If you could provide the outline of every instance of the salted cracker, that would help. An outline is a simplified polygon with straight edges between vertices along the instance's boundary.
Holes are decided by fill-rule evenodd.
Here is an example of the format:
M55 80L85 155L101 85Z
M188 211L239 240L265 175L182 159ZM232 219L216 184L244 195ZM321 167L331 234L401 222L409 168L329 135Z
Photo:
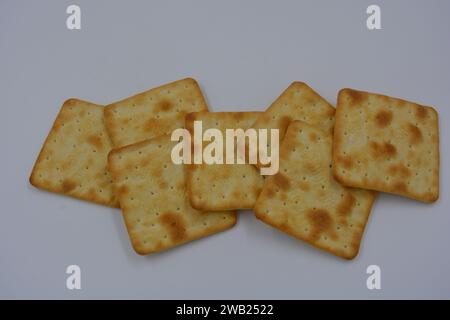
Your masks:
M112 147L103 120L103 106L76 99L69 99L63 105L48 135L36 161L30 177L30 183L38 188L114 207L118 207L118 203L114 195L111 177L107 170L107 156Z
M187 197L185 182L185 172L182 164L177 165L172 162L171 155L171 150L177 142L172 142L170 135L163 135L158 137L111 151L108 164L115 183L115 189L132 245L136 252L140 254L147 254L163 250L231 228L236 222L236 213L231 211L202 212L192 208Z
M438 118L437 112L432 108L403 100L382 95L349 89L344 89L339 92L336 119L333 153L333 171L335 178L345 185L397 194L421 201L428 202L436 201L439 196L439 141Z
M115 148L127 145L155 137L159 135L171 133L174 129L179 128L184 126L184 119L186 113L198 111L207 111L208 107L199 86L195 80L191 78L185 78L141 93L109 105L105 107L105 123L113 144Z
M222 210L251 209L253 206L263 186L264 180L259 171L254 165L249 164L248 153L245 164L207 164L203 162L202 164L192 164L186 166L187 176L187 187L189 198L193 207L202 210ZM203 132L211 128L220 130L224 139L226 138L226 129L241 129L245 131L254 123L260 112L195 112L187 115L186 120L186 130L187 128L193 138L194 132L194 121L201 121ZM225 162L226 155L225 140L223 146L223 157ZM203 148L207 148L208 142L203 142ZM237 139L235 138L234 142L237 147ZM233 155L236 155L236 147Z
M293 121L288 128L280 149L280 169L278 174L268 177L263 189L255 205L254 210L257 218L295 237L343 258L350 259L354 258L358 253L362 236L375 196L374 192L360 189L346 188L333 179L331 166L332 148L332 137L331 133L309 125L301 121Z
M300 120L312 125L320 127L325 131L332 132L334 124L334 115L335 111L334 107L305 83L296 81L291 84L270 106L265 112L261 113L257 120L252 126L252 128L259 129L278 129L280 142L282 141L286 130L291 121L296 120ZM271 142L269 138L268 143L268 148L271 149ZM259 162L258 166L262 165Z

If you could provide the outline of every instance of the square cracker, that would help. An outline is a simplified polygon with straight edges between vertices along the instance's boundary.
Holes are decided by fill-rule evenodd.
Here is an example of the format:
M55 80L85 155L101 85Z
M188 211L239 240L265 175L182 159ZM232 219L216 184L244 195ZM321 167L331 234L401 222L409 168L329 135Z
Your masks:
M105 123L113 144L116 148L148 139L164 134L169 134L173 130L184 126L185 113L208 110L207 104L197 83L194 79L186 78L141 93L109 105L105 107Z
M186 166L187 176L187 188L190 201L193 207L202 210L222 210L251 209L253 206L263 186L264 180L259 171L254 165L248 164L248 157L245 164L192 164ZM197 112L186 115L186 127L193 138L193 131L194 121L202 121L203 132L208 129L212 128L219 129L222 133L224 140L224 148L223 155L224 163L226 158L225 145L225 133L226 129L236 129L240 128L245 130L253 124L260 112ZM203 142L203 148L207 146L207 142ZM234 155L236 156L236 147Z
M30 183L38 188L75 197L81 199L111 206L118 207L118 203L114 195L111 177L107 170L107 156L112 147L104 124L103 111L104 107L77 99L69 99L63 105L52 127L35 163L30 179Z
M331 166L332 148L332 135L329 133L300 121L293 121L288 129L280 149L280 169L278 174L268 178L254 208L257 218L295 237L303 240L315 246L347 259L352 259L357 255L365 226L376 194L372 191L344 187L333 179Z
M171 150L177 142L172 142L169 135L164 135L156 138L113 150L110 154L108 164L115 183L115 190L121 205L122 212L132 245L136 252L140 254L146 254L161 251L192 240L225 230L235 225L237 217L235 212L201 212L191 207L185 190L185 174L183 165L174 165L171 159Z
M312 125L321 127L324 131L333 132L335 108L305 83L296 81L292 83L271 105L265 112L260 115L252 127L256 129L262 128L271 129L279 129L279 138L281 143L288 126L291 121L296 120L300 120ZM271 142L269 138L268 145L270 151Z
M403 100L382 95L347 89L339 91L333 151L333 171L335 178L344 185L392 193L427 202L432 202L437 200L439 196L439 148L438 115L434 109Z

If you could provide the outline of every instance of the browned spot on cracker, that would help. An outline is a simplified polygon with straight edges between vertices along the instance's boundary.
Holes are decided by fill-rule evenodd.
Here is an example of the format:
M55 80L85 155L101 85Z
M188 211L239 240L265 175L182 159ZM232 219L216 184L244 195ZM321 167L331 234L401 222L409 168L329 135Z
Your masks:
M350 193L346 193L342 199L339 203L337 207L337 214L345 216L350 215L356 203L356 200L354 196Z
M289 181L283 174L279 173L278 173L274 176L274 180L275 184L283 190L288 190L290 186L290 182Z
M316 141L317 139L317 135L313 132L312 131L309 135L309 140L312 141Z
M392 118L393 116L391 111L389 110L381 110L376 114L375 119L377 126L382 128L386 127L391 124Z
M161 179L158 184L159 188L162 189L166 189L168 185L166 181L162 179Z
M68 179L64 179L62 183L62 189L64 193L67 193L71 191L76 188L77 183L74 181Z
M416 110L416 118L422 120L426 118L428 114L428 112L427 108L423 106L417 105Z
M303 167L306 172L310 174L312 174L317 170L317 166L314 164L309 162L305 162L307 163L304 163Z
M410 171L407 167L400 163L399 164L395 164L391 165L388 169L388 173L393 176L396 175L398 175L403 178L409 177L411 175Z
M126 195L129 191L128 187L124 185L123 185L119 188L118 189L118 194L121 195Z
M410 143L412 144L416 144L421 142L422 140L422 133L420 129L417 126L410 123L408 125L408 131L410 135Z
M351 100L351 105L357 106L355 105L361 105L366 99L366 95L363 93L358 91L352 90L347 90L347 93Z
M307 217L308 221L311 226L312 230L310 232L311 240L314 241L318 240L322 233L326 233L330 235L330 237L335 238L336 234L332 231L333 221L328 211L324 209L318 209L314 210L312 209L307 212Z
M161 223L166 229L172 241L176 242L180 242L186 238L186 234L185 225L183 219L180 215L174 214L175 213L166 212L161 215L159 219Z
M63 171L68 169L71 168L72 164L73 166L73 163L71 159L67 159L69 160L64 161L61 166L61 168Z
M53 131L57 133L61 129L62 125L62 121L58 119L59 120L55 121L54 126L53 124L52 131Z
M90 135L87 139L88 142L92 145L99 149L101 149L103 148L103 144L101 138L95 135Z
M330 116L334 116L336 111L335 108L330 106L330 108L327 108L326 113L326 115Z
M275 192L273 188L269 187L268 187L265 192L266 196L269 198L273 198L275 196Z
M159 101L156 107L156 110L157 112L160 111L166 112L171 110L172 109L172 105L170 101L166 100L163 100Z
M193 126L194 122L196 119L196 113L187 113L185 116L185 121L186 129L192 133L193 131Z
M349 156L338 156L337 159L343 166L343 167L347 169L351 169L353 165L353 162L351 157Z
M379 143L374 141L370 141L370 146L372 153L372 155L376 158L388 158L393 157L395 156L397 152L396 147L392 144L388 142Z
M398 181L394 183L393 187L393 191L397 193L403 193L407 192L407 188L406 184L402 181Z

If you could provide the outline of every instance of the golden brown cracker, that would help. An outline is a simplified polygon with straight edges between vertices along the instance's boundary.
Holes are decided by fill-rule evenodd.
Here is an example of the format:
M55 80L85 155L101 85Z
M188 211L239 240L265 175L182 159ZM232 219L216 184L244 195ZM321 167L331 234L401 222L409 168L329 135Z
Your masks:
M195 80L191 78L185 78L141 93L109 105L105 107L105 121L107 129L115 148L120 147L155 137L164 134L168 134L173 130L184 126L184 119L186 113L198 111L207 111L208 107L199 86Z
M333 171L335 178L345 185L397 194L418 200L428 202L436 201L439 196L439 141L438 118L437 112L432 108L403 100L382 95L349 89L344 89L339 92L336 119L333 154Z
M189 131L192 138L194 134L194 121L202 121L203 132L211 128L219 129L222 134L223 140L223 158L224 164L193 164L186 166L187 174L187 187L189 198L193 207L202 210L222 210L251 209L253 206L263 186L264 180L259 171L254 165L249 164L248 156L245 164L225 164L226 155L225 146L226 129L243 129L244 131L253 124L260 112L195 112L187 115L186 120L186 127ZM203 148L207 148L208 142L203 142ZM237 146L237 138L233 141ZM236 147L234 153L236 157Z
M281 142L287 128L291 121L296 120L300 120L312 125L320 127L328 132L332 132L334 124L334 117L335 109L323 98L305 83L296 81L291 84L270 106L265 112L260 115L252 127L256 129L278 129L280 142ZM269 139L268 144L269 151L271 147L271 142Z
M332 147L332 135L329 133L300 121L293 121L288 128L280 149L280 168L278 174L268 178L254 208L257 218L295 237L303 240L317 247L328 251L338 256L348 259L354 258L358 253L362 236L375 196L374 192L365 190L348 188L343 186L334 180L331 167Z
M104 124L103 111L105 107L76 99L69 99L63 105L52 127L35 163L30 179L30 183L38 188L75 197L81 199L111 206L118 207L118 203L114 195L111 178L107 170L107 156L112 147Z
M192 208L187 197L185 185L185 174L183 166L174 164L171 159L171 150L177 142L172 142L169 134L110 151L108 165L114 179L117 197L120 202L123 215L132 245L136 252L140 254L146 254L156 252L176 246L198 238L204 237L232 227L236 222L236 213L230 211L202 212Z

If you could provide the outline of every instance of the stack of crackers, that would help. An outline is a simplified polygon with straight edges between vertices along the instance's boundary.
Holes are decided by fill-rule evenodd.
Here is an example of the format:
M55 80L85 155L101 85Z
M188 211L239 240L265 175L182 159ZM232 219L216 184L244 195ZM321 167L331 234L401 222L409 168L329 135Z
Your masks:
M238 209L252 209L258 219L295 237L343 258L351 259L357 255L363 234L377 191L391 193L426 202L435 202L439 195L439 147L438 116L433 108L395 98L345 88L339 92L336 109L305 83L294 82L263 112L210 112L204 97L195 79L187 78L152 89L106 106L102 106L77 99L69 99L63 105L38 156L30 178L31 184L42 189L121 209L132 246L138 254L154 253L231 228L236 224ZM226 129L278 129L280 142L279 169L277 174L265 177L260 174L260 164L173 164L171 157L172 148L179 142L171 140L171 133L178 128L185 128L192 133L194 121L202 121L203 129L214 128L224 133Z

